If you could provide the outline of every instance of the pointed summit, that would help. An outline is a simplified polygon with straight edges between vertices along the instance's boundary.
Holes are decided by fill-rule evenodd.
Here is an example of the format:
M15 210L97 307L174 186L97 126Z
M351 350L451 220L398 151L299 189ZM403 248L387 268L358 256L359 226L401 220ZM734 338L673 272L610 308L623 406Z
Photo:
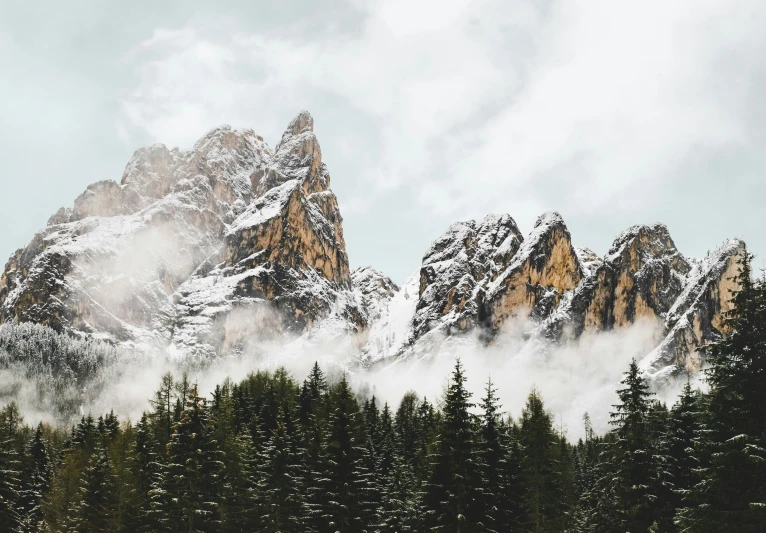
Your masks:
M571 235L561 215L556 212L547 212L539 216L532 231L516 252L510 264L495 280L488 284L484 314L488 319L488 323L494 331L507 319L513 316L531 316L538 319L547 316L560 301L564 293L577 287L584 276L581 265L571 241Z
M293 118L284 133L283 136L288 134L297 135L306 131L313 131L313 127L314 123L313 118L307 110L302 110L297 116Z
M257 196L261 196L267 191L288 181L296 179L300 180L307 194L327 191L329 187L329 175L326 168L323 164L319 143L313 131L313 119L307 111L302 111L288 125L275 149L271 167L262 175L251 176L252 184Z
M289 146L295 138L309 137L315 139L313 132L314 123L313 118L308 111L303 110L291 120L284 132L279 143L277 145L275 149L275 154L283 148Z

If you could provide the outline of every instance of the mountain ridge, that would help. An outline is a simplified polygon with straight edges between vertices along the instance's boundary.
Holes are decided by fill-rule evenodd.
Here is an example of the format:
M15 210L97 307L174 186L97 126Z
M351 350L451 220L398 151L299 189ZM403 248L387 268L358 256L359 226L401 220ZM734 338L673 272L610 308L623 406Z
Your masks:
M664 336L645 360L645 371L662 374L677 366L692 370L700 369L699 347L725 334L722 317L730 308L727 293L736 288L730 282L744 248L742 240L730 239L705 260L694 262L681 255L664 224L635 225L620 233L603 259L587 248L577 248L560 213L543 213L525 237L510 214L488 215L483 219L456 222L425 251L420 269L400 287L371 266L351 270L343 233L343 221L309 112L302 111L288 125L273 151L255 131L220 126L209 131L190 150L168 149L161 143L136 150L119 181L101 181L88 186L69 208L60 208L28 245L11 255L0 278L0 322L36 322L70 334L137 346L168 349L209 357L250 350L255 342L285 334L304 336L331 320L334 336L359 336L358 349L348 357L364 365L408 356L422 339L438 334L448 336L476 330L487 344L513 319L532 322L525 335L555 343L574 342L584 334L627 327L641 320L656 321Z

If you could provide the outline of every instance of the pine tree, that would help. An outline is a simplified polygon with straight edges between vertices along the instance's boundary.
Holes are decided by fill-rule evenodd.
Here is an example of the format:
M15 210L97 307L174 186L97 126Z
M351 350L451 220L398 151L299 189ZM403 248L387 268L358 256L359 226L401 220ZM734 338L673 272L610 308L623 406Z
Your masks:
M521 531L526 520L526 498L523 475L523 460L524 456L521 444L521 433L520 428L509 420L501 435L505 452L504 465L505 465L503 477L505 485L505 490L503 496L503 516L502 521L506 524L508 531Z
M81 489L81 500L77 508L77 513L75 519L75 532L80 533L97 533L116 530L117 500L117 484L111 469L108 452L101 447L95 451L90 465L83 474Z
M377 443L378 454L375 472L377 478L377 482L381 487L384 486L393 467L396 455L396 440L391 412L389 405L385 403L381 413L378 436L378 445Z
M154 399L150 402L155 411L151 414L151 419L154 429L154 437L156 442L159 447L158 452L163 448L169 440L172 432L173 414L174 407L173 392L175 388L175 383L172 374L168 373L162 376L160 388L155 392Z
M174 424L174 431L168 446L168 469L165 480L165 491L169 499L170 505L167 511L170 520L177 531L193 531L214 532L219 530L221 519L221 496L223 485L222 474L224 467L215 437L215 429L210 417L204 398L199 397L196 384L192 384L184 394L186 398L186 407L181 413L179 421Z
M422 513L420 500L421 495L418 489L418 482L410 465L401 458L396 457L383 490L382 501L380 531L384 533L398 533L418 531L419 520Z
M43 516L41 504L44 495L49 489L51 478L51 464L43 434L43 427L41 422L37 428L33 437L29 442L26 448L23 472L23 493L21 514L24 529L28 531L42 531L44 527Z
M480 404L481 412L481 426L479 444L479 452L481 472L482 502L482 522L484 530L492 532L502 532L508 530L509 525L506 519L505 510L507 488L506 471L506 460L508 451L504 445L500 424L499 403L490 377L487 381L485 395Z
M324 469L320 485L323 490L321 506L326 531L343 533L360 532L365 529L362 519L361 499L364 481L361 462L363 450L359 442L363 434L359 407L345 377L330 392L330 416L323 448Z
M625 386L617 391L620 402L614 406L610 422L613 426L614 441L609 444L611 466L614 471L607 474L613 480L619 515L614 517L614 523L618 531L646 531L656 520L656 510L658 478L658 467L654 437L654 427L651 422L652 403L648 385L633 359L621 383Z
M526 507L526 527L533 532L563 531L563 512L561 504L565 496L561 482L561 473L559 460L560 450L559 439L553 429L551 415L546 411L541 396L534 389L529 395L522 415L519 434L523 450L522 469L521 475Z
M296 533L304 531L304 508L302 503L303 481L298 458L284 419L277 421L277 427L261 454L261 464L258 483L258 502L260 518L260 531L271 533Z
M418 417L417 417L419 401L417 394L413 392L407 392L403 397L396 411L394 419L394 427L397 452L407 464L414 468L415 466L415 458L418 447Z
M302 478L307 481L305 487L306 495L304 503L306 518L306 527L308 532L315 532L322 531L325 524L324 516L326 497L323 485L326 481L326 419L328 404L328 388L322 371L316 362L308 379L304 381L298 399L298 418L300 429Z
M147 413L143 413L135 429L135 437L131 457L131 467L134 478L134 485L135 499L137 503L137 516L132 517L137 530L141 532L147 532L160 529L160 522L152 511L152 490L161 487L163 480L162 474L164 467L156 451L158 447L152 431L150 419Z
M380 411L377 406L376 398L374 396L370 399L365 401L362 409L362 413L364 418L364 429L366 434L371 440L376 448L377 449L379 438L379 429Z
M20 463L15 444L16 433L20 420L16 406L12 403L0 412L0 531L16 532L21 524L20 507L22 500L20 477Z
M662 502L668 510L669 518L674 521L677 511L685 505L687 496L697 480L697 475L695 471L700 467L700 462L693 452L695 440L699 435L701 410L700 392L692 390L690 383L688 379L676 403L670 411L666 436L666 444L668 479L672 485L670 495L661 495ZM664 529L671 531L677 531L676 523L668 523Z
M437 444L441 415L425 397L418 407L417 413L415 449L413 468L417 477L422 482L426 482L431 478L433 464L431 464L430 457L431 452Z
M574 481L575 489L578 499L578 504L573 517L573 530L579 533L586 533L606 530L599 516L599 504L602 496L599 492L600 487L598 483L601 474L599 470L599 459L603 446L600 438L596 437L594 432L589 414L586 412L583 417L585 440L580 439L575 449L575 476Z
M699 472L702 478L687 494L687 507L679 510L678 519L682 531L707 532L726 530L744 532L763 531L763 525L766 521L766 417L763 410L766 405L766 287L763 282L754 282L751 273L751 255L746 251L739 261L739 272L733 281L738 288L732 298L733 309L726 315L725 326L729 334L709 347L707 358L709 365L706 375L710 390L705 424L695 442L696 451L702 463Z
M259 485L261 481L262 473L260 468L263 446L255 443L263 440L253 437L250 427L257 427L256 423L245 427L235 438L234 455L226 472L227 476L225 488L225 532L259 531L261 527L261 494Z
M308 386L309 397L311 401L315 403L322 399L328 393L328 386L323 372L316 361L310 373L307 386Z
M426 513L426 527L434 531L464 532L473 530L482 519L480 507L480 503L477 498L480 482L480 473L474 453L476 430L474 421L469 411L474 405L470 401L471 395L465 387L466 376L459 358L456 363L446 391L443 418L438 449L434 458L434 469L425 495Z
M382 497L383 483L380 470L381 460L378 450L372 437L365 432L362 436L364 443L360 448L360 455L357 465L356 488L358 496L359 511L362 527L366 531L372 531L379 527L381 521L380 512Z
M87 457L94 451L99 440L99 434L94 420L91 414L86 415L88 416L83 416L78 424L73 430L65 446L70 450L76 450L82 452Z

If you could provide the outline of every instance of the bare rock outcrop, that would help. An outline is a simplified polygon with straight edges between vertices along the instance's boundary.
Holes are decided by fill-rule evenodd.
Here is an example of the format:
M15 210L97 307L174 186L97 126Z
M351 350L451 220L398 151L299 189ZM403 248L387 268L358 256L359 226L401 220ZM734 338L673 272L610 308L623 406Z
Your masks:
M395 282L381 272L369 266L355 268L351 273L352 286L357 297L360 301L361 308L365 310L367 315L367 320L371 323L380 318L393 297L400 289Z
M419 294L413 322L413 335L417 338L436 328L449 332L468 330L477 324L485 285L502 272L521 245L523 238L514 220L508 215L489 215L480 222L470 221L453 224L431 247L424 256L419 276Z
M641 319L662 321L684 288L691 267L675 246L665 226L661 224L633 226L621 234L614 242L603 260L599 260L591 255L586 275L571 295L544 325L547 336L558 340L562 337L576 338L586 331L601 331L629 325Z
M504 322L512 317L532 317L538 319L545 318L560 301L563 294L576 288L583 277L583 270L576 251L572 245L570 234L561 216L557 213L547 213L539 217L532 232L514 256L511 262L498 278L488 285L486 299L484 304L486 321L493 331L499 329Z
M188 151L158 144L135 151L119 181L100 181L89 186L70 207L58 210L24 248L11 255L0 278L0 321L37 322L74 335L95 337L123 343L146 344L208 356L245 350L255 341L284 336L322 336L326 330L347 337L344 346L356 346L362 364L400 357L419 344L432 346L444 337L470 333L491 344L509 325L526 327L523 338L557 343L576 342L583 334L625 328L646 320L657 326L663 340L642 363L647 373L662 374L676 368L699 369L701 347L725 334L723 317L731 308L732 279L745 244L732 239L702 261L688 261L678 250L664 224L636 225L619 235L603 258L587 248L575 247L566 224L557 212L543 214L525 239L511 215L494 215L451 225L424 254L420 268L400 287L370 266L350 271L340 212L310 114L304 110L290 122L273 151L255 132L222 126L209 131Z
M470 221L453 224L429 249L419 270L390 301L389 308L374 325L363 356L373 361L392 356L406 357L426 351L438 340L433 334L451 335L477 329L484 342L491 342L511 321L518 320L511 329L527 328L525 336L532 342L575 343L583 334L614 330L646 322L661 342L641 363L652 374L699 369L701 365L700 348L724 335L723 317L731 308L731 292L737 290L732 279L745 244L733 239L701 262L688 261L678 250L663 224L635 225L618 236L603 259L590 249L574 247L567 227L558 213L547 213L539 217L531 233L524 239L510 216L490 216L480 223ZM419 279L419 292L414 302L409 304L414 286ZM409 315L393 319L397 312Z
M642 363L643 369L653 374L666 372L675 367L688 371L699 370L702 364L699 348L711 342L718 340L727 333L724 318L733 308L731 297L737 289L735 278L739 267L738 263L745 253L745 244L740 239L731 239L692 267L688 275L684 289L665 316L665 328L668 333L660 344Z
M12 255L0 279L0 321L33 321L78 335L91 335L122 342L173 343L187 349L202 346L205 353L221 353L262 327L273 331L301 331L335 311L349 321L349 328L364 327L367 313L354 303L340 214L309 114L303 111L290 123L274 153L253 130L235 130L226 125L209 131L188 152L156 145L137 150L127 165L120 182L104 181L89 186L70 209L60 209L26 247ZM256 309L265 320L247 323L240 311ZM338 306L339 299L352 303Z
M300 333L316 325L319 320L335 314L353 331L367 326L367 314L350 295L352 289L349 265L342 228L342 219L335 196L329 188L330 178L313 131L313 118L304 111L290 123L273 155L250 176L250 184L257 195L227 227L220 251L205 262L177 291L178 313L173 340L178 345L216 352L242 348L253 338L286 333Z

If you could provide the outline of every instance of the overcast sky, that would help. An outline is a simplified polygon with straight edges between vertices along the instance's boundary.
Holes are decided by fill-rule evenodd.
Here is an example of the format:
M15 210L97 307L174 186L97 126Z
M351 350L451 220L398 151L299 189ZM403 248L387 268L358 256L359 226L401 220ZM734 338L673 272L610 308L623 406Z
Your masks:
M292 116L308 108L339 200L352 268L369 263L400 282L416 269L427 246L454 221L507 211L526 233L542 211L557 210L564 216L576 243L604 254L616 235L633 223L665 222L683 254L700 257L732 235L745 238L762 263L766 253L766 2L755 0L602 1L360 0L255 1L244 7L218 2L94 2L3 2L0 26L0 254L3 260L16 248L23 246L60 206L69 206L91 181L118 178L136 147L157 142L187 149L210 128L222 124L252 128L274 146Z

